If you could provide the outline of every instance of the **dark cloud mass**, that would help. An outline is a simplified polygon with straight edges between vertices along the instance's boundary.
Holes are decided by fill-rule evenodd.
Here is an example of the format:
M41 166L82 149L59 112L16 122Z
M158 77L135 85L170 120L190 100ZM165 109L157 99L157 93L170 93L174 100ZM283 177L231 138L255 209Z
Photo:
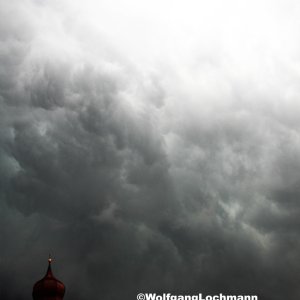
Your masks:
M53 267L55 275L65 283L67 288L65 299L135 299L138 292L163 292L198 294L257 294L260 300L299 299L300 265L300 208L299 204L300 188L299 89L299 55L279 56L277 47L268 54L255 43L259 56L249 55L242 44L243 55L233 59L226 43L219 52L214 40L210 37L211 48L207 46L190 53L185 63L180 66L176 62L177 48L167 60L154 63L149 60L152 42L148 32L148 38L139 36L145 44L145 57L136 55L136 63L131 45L122 49L117 42L119 29L111 28L112 38L103 26L95 30L92 21L66 1L0 1L0 188L0 299L30 299L32 286L44 274L48 252L52 253L55 260ZM255 61L248 66L240 61L246 57ZM163 50L169 47L157 38ZM133 41L128 32L128 44ZM137 52L142 47L137 40ZM276 1L280 11L281 1ZM147 26L141 22L142 30Z

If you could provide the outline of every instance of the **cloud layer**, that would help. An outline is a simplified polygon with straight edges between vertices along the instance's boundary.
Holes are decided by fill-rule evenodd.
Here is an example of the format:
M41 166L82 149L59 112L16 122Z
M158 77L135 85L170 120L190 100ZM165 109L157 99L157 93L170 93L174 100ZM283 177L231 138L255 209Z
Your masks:
M243 1L213 1L209 4L194 1L184 4L179 1L161 3L141 1L125 4L119 1L97 3L93 1L20 1L0 2L0 102L0 225L0 299L29 299L33 284L46 272L46 259L49 252L55 257L54 272L67 286L66 299L134 299L139 292L258 294L260 300L298 299L300 294L299 239L300 195L299 72L299 5L294 1L271 1L247 3Z

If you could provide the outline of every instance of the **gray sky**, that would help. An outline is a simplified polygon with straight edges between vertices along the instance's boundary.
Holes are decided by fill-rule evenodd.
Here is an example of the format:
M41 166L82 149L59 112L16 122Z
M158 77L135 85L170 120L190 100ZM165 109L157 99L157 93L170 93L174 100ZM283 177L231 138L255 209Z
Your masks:
M258 294L260 300L299 299L300 263L300 101L300 1L285 0L265 1L128 0L80 1L62 0L0 0L0 297L7 300L30 299L33 284L45 274L49 251L54 257L53 272L67 286L65 300L116 299L134 300L138 292L252 294Z

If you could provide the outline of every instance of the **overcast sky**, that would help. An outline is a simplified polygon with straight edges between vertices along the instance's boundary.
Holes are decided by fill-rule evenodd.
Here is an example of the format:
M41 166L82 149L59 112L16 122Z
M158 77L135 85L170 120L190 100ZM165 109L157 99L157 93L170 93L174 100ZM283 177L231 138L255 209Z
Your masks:
M170 292L176 294L257 294L260 300L298 300L300 296L300 13L300 1L286 0L202 0L84 0L0 0L0 298L7 300L31 299L32 285L46 273L48 252L54 257L53 272L66 286L65 300L134 300L139 292Z

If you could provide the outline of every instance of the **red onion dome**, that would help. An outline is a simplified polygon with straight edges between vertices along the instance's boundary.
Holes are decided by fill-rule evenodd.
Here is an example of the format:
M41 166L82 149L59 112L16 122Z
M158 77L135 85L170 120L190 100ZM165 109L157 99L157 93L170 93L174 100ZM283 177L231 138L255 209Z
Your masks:
M49 256L48 263L48 267L46 275L34 285L32 295L34 300L62 300L64 296L65 292L65 287L63 283L55 278L52 273L51 266L52 259Z

